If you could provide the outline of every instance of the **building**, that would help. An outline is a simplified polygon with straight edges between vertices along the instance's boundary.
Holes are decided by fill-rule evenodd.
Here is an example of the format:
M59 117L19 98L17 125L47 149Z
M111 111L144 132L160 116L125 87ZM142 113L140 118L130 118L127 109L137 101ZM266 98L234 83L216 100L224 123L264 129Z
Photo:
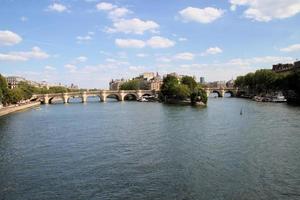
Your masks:
M200 84L205 84L205 78L204 77L200 77Z
M143 80L149 81L149 80L154 78L155 76L156 75L152 72L144 72L146 73L142 73L140 76L140 78L145 79Z
M234 86L234 80L232 79L226 82L226 87L229 88L233 88Z
M289 72L296 71L300 70L300 61L295 61L297 62L292 63L294 64L290 63L284 64L280 63L275 65L273 65L272 70L277 73L284 73Z
M226 82L224 81L214 81L216 82L212 82L205 84L206 87L213 88L226 88Z
M157 73L155 77L154 77L148 81L148 86L150 87L147 87L151 90L160 91L160 89L163 83L163 81L160 75Z
M76 85L72 83L69 88L70 89L79 89L78 85Z
M20 83L21 82L28 82L25 78L18 76L9 76L5 78L7 79L6 80L9 88L12 89L17 87Z
M119 90L121 85L126 82L125 81L122 77L122 79L117 79L113 80L113 78L110 83L109 81L109 89L112 90Z

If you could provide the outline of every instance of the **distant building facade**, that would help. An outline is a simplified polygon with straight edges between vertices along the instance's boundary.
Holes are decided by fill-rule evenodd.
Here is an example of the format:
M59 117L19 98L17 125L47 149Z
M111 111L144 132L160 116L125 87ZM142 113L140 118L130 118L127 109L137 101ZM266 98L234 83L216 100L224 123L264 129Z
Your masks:
M224 81L213 81L215 82L210 82L205 84L206 87L213 88L226 88L226 82Z
M76 85L72 83L69 87L69 89L79 89L78 85Z
M18 76L7 76L6 79L8 86L10 89L16 88L20 83L21 82L28 82L25 78Z
M200 84L205 84L205 78L204 77L200 77Z
M139 85L139 89L144 90L154 90L159 91L161 87L163 82L161 77L157 72L156 74L152 72L146 72L139 75L139 76L132 79L130 80L134 80L138 81ZM112 90L120 90L121 85L127 81L128 80L122 79L114 79L116 80L111 80L109 84L109 89Z
M275 65L274 64L272 70L277 73L284 73L293 71L297 71L300 70L300 61L295 61L297 62L284 64L280 63Z
M157 73L155 77L154 77L148 81L149 89L151 90L160 91L160 89L163 83L163 81L160 75Z
M226 87L229 88L233 88L234 86L234 80L232 79L226 82Z
M109 83L109 89L112 90L119 90L121 85L126 82L125 81L122 77L122 79L114 79L116 80L112 79Z

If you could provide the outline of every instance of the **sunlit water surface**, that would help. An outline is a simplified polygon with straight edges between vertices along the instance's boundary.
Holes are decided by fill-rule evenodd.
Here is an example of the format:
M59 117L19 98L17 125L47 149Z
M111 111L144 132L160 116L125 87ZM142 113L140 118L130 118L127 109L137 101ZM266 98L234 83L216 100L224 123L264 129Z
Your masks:
M300 108L288 106L284 104L258 103L242 99L226 98L210 98L208 107L203 109L193 107L169 106L158 103L114 102L101 103L97 102L61 104L42 106L40 110L34 109L9 115L0 118L0 199L7 200L82 199L161 199L165 200L184 199L295 199L300 199Z

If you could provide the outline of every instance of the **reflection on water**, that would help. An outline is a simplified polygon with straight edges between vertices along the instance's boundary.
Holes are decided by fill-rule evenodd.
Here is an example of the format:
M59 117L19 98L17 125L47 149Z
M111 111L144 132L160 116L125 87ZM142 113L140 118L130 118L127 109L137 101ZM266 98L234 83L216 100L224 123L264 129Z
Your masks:
M282 104L260 103L232 98L210 98L208 107L204 109L191 107L162 105L158 103L114 102L101 103L93 98L84 104L78 103L41 106L41 110L31 110L13 114L0 118L0 199L120 199L263 199L300 199L300 125L299 121L300 109ZM242 107L243 115L239 115Z

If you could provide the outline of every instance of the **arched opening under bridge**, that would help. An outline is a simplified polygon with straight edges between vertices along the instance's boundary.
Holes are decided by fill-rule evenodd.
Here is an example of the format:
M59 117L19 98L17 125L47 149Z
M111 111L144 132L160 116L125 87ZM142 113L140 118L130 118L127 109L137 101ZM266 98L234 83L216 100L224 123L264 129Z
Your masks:
M127 94L124 96L124 100L129 101L136 101L138 98L136 94L133 94L129 93L131 94Z

